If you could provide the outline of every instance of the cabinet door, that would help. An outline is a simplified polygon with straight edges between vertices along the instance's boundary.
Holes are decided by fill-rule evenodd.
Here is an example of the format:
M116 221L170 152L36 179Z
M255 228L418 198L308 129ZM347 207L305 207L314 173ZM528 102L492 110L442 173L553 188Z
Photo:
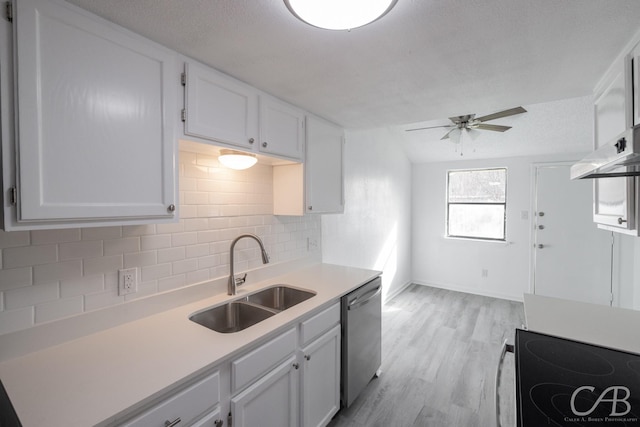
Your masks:
M185 63L185 123L184 134L192 136L233 145L244 148L251 148L258 136L258 95L254 89L218 72L195 63Z
M311 427L326 426L340 407L340 325L338 325L303 349L302 374L302 427Z
M310 213L341 213L344 209L343 184L343 155L344 133L342 129L330 123L312 116L307 116L306 125L307 140L306 145L305 177L306 195L306 211Z
M233 419L233 425L239 427L257 427L266 426L293 427L298 425L298 366L295 356L292 356L284 362L237 396L231 399L231 411Z
M301 161L303 160L304 152L304 112L275 98L266 95L260 96L260 132L261 138L260 151L265 153Z
M627 129L630 122L630 102L628 90L630 81L630 65L622 62L612 75L606 87L596 96L594 105L595 147L598 148ZM635 228L635 183L634 178L618 177L594 180L594 222L619 229L627 229L631 230Z
M175 214L169 206L175 204L175 143L174 120L167 115L176 101L174 53L162 47L62 1L42 0L23 0L14 3L17 7L15 24L17 87L17 125L18 221L78 221L120 218L171 218Z

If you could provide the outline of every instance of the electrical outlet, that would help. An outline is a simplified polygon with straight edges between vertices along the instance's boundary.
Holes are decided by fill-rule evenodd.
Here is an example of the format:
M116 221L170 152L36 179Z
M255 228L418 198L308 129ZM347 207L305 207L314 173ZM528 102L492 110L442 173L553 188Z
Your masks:
M488 276L488 269L482 269L481 275L483 278L487 278Z
M125 295L137 292L137 268L131 268L129 269L123 269L118 271L118 295Z
M307 250L309 251L313 251L317 249L318 247L318 242L316 238L312 238L311 237L307 238Z

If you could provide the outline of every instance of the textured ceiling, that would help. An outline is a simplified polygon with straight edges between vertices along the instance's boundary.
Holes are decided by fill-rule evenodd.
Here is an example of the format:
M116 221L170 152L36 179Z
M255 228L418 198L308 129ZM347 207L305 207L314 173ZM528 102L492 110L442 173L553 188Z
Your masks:
M469 113L485 114L502 109L588 95L615 57L640 28L640 0L399 0L395 8L381 20L350 32L333 32L308 26L291 15L281 0L69 0L80 6L290 102L350 129L374 128L428 121Z

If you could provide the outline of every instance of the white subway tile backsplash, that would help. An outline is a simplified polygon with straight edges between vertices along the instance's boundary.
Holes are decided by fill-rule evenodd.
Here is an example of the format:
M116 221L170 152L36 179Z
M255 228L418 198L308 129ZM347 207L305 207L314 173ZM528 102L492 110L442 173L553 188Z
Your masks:
M104 255L109 255L122 254L127 253L136 252L140 250L140 237L128 237L119 239L105 240L104 243Z
M0 291L31 285L33 283L32 278L32 267L26 267L22 268L4 269L0 270Z
M59 259L62 261L102 256L103 254L103 242L99 240L97 241L83 241L68 243L63 243L59 244Z
M141 250L145 251L148 250L167 248L171 247L171 234L164 234L160 235L141 236Z
M153 265L157 264L157 251L146 251L144 252L129 253L124 255L124 268L140 267L145 266Z
M125 301L123 296L117 296L117 289L110 289L104 292L94 294L84 295L84 303L85 311L89 311L106 307L122 303Z
M148 281L160 279L171 275L171 263L165 263L156 265L143 267L141 269L141 281Z
M27 328L39 323L109 306L208 280L225 277L229 274L229 249L231 241L242 233L253 233L261 237L273 263L307 257L306 238L320 239L320 216L278 217L272 215L272 166L259 164L246 171L234 171L220 166L216 158L206 155L180 152L180 188L178 212L181 221L174 223L136 226L87 228L0 233L0 334ZM263 266L255 241L244 239L236 245L236 272ZM117 296L117 271L125 267L138 267L138 292L125 297Z
M86 294L98 293L99 292L104 291L104 275L99 275L87 276L80 278L68 280L62 280L60 284L60 294L61 298L69 298Z
M30 233L26 231L8 232L0 231L0 249L11 247L15 247L26 246L30 244Z
M33 285L4 291L4 305L6 310L11 310L26 307L33 306L42 302L54 300L59 298L59 284L57 283L52 283L37 285Z
M158 280L158 288L159 292L163 292L179 288L185 286L187 283L185 274L178 275L169 277Z
M37 246L29 246L9 248L3 249L2 253L3 257L3 268L15 268L56 262L58 245L39 245Z
M34 325L34 307L32 306L14 310L8 310L0 312L0 334L3 334L28 328Z
M54 230L38 230L32 231L31 240L31 244L35 245L78 241L81 237L81 233L79 229L58 229Z
M37 265L33 267L33 283L38 284L49 283L66 279L70 279L77 278L82 276L82 259L55 263L51 264Z
M196 244L198 243L198 232L185 232L183 233L176 233L172 235L172 246L176 247L177 246L184 246Z
M35 305L35 323L42 323L81 313L84 311L84 298L81 296L77 296L72 298L66 298Z
M105 256L101 257L84 259L83 264L84 276L92 275L116 271L123 268L123 255L115 255L113 256Z
M122 237L122 227L102 227L98 228L85 228L81 229L82 240L97 240L114 239Z
M186 258L186 251L184 247L177 247L175 248L165 249L159 250L157 255L158 263L163 263L176 261L181 260Z

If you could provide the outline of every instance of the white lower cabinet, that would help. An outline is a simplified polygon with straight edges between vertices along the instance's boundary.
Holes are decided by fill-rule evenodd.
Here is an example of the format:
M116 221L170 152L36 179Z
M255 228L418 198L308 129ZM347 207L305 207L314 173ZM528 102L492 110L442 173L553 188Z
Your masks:
M332 330L302 349L303 356L301 381L302 409L302 427L311 427L326 426L340 408L340 325L336 325Z
M256 427L263 426L294 427L298 425L298 371L299 365L296 358L293 354L288 359L238 395L231 399L231 412L233 416L233 425L240 427Z
M129 421L119 425L125 427L167 427L191 425L194 421L199 421L194 425L219 427L216 423L220 418L213 419L209 424L207 420L214 418L214 414L219 414L219 410L214 408L220 403L220 373L216 371L186 388L179 391Z
M341 355L340 302L336 303L308 316L278 335L259 345L252 347L215 367L213 372L170 395L160 402L136 414L127 421L113 424L120 427L166 427L170 426L211 427L325 427L340 408L340 365Z

